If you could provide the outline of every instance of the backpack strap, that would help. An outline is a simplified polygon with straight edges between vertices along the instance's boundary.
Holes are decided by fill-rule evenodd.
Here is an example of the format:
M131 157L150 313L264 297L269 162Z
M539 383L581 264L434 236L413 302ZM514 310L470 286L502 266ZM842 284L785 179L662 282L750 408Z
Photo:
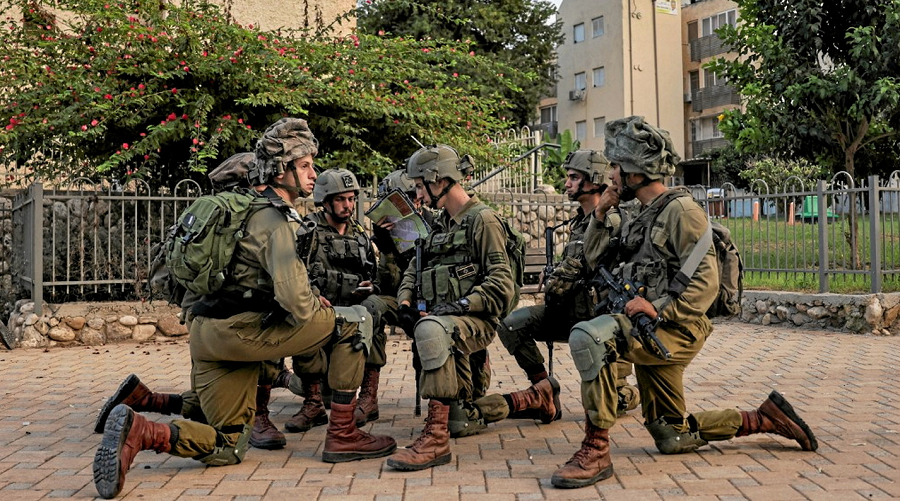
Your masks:
M302 221L299 216L299 215L293 207L286 203L284 199L274 191L272 187L267 185L265 189L259 193L269 201L270 205L274 207L288 218L302 225Z

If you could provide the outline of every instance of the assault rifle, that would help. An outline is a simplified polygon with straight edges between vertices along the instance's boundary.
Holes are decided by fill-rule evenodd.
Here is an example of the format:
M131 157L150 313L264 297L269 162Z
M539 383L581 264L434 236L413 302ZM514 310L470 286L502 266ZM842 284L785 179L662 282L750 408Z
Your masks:
M424 240L421 238L417 238L415 244L416 256L416 267L415 288L416 310L419 312L427 311L427 304L423 294L423 278ZM413 367L415 372L416 382L415 399L414 416L421 416L421 398L420 379L422 372L421 360L415 345L415 340L413 331L408 333L413 339L412 351L413 353Z
M573 219L568 219L554 226L548 225L545 229L545 250L546 262L540 282L538 286L538 292L540 292L554 269L555 245L554 236L555 238L555 230L562 226L570 223ZM553 376L553 359L554 341L547 341L548 353L548 375Z
M594 284L597 289L609 291L606 299L597 305L596 312L601 313L624 313L624 309L627 302L645 293L645 286L623 279L619 282L602 264L598 269ZM630 334L636 338L647 351L661 359L666 360L671 359L671 353L654 333L659 323L659 318L652 320L644 313L640 313L630 318L634 327Z

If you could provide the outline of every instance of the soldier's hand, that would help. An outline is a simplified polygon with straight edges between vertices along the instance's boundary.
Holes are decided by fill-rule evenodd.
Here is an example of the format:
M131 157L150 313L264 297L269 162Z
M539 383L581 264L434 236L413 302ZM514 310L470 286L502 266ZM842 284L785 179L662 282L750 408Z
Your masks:
M328 299L323 296L319 295L319 300L322 306L328 308L332 307L332 305Z
M645 298L638 296L627 302L624 308L624 312L627 316L632 317L640 313L644 313L652 320L658 316L658 313L654 305Z
M397 314L398 324L411 339L414 334L414 328L416 323L424 314L424 312L420 312L408 304L404 303L398 307Z
M451 315L460 316L468 314L468 308L462 304L455 302L450 303L441 303L433 307L429 313L436 316Z
M597 205L594 210L594 218L602 221L610 208L618 206L619 202L619 194L615 189L607 188L603 192Z

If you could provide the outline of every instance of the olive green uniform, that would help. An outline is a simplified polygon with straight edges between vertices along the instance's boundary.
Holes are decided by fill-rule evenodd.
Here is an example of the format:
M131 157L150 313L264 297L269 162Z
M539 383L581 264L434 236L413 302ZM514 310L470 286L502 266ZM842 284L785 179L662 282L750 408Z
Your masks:
M324 210L306 215L305 219L317 224L310 252L309 265L310 280L313 286L313 293L323 296L335 306L363 305L373 318L373 338L366 364L382 368L386 363L386 337L383 318L388 312L395 312L397 307L394 295L371 294L367 296L354 295L353 291L361 281L371 281L377 284L375 252L371 242L360 223L354 220L348 221L344 235L328 224ZM294 365L301 367L300 373L313 374L324 374L327 363L324 352L311 359L295 360Z
M634 363L645 423L659 447L669 437L677 441L691 437L707 441L733 439L742 422L740 413L733 409L709 411L687 414L683 383L683 371L699 352L712 330L712 325L705 313L718 292L718 274L714 249L710 247L682 295L664 307L667 286L703 235L709 223L705 211L689 197L672 198L659 212L654 207L668 198L663 194L641 209L635 219L626 218L622 225L617 251L624 262L612 272L614 276L646 284L648 298L658 310L662 320L655 333L672 354L670 360L664 360L647 351L629 335L633 324L625 315L604 315L576 326L570 339L573 356L582 378L582 401L591 423L602 429L610 429L616 420L615 370L601 360L590 367L581 362L582 354L576 352L575 332L581 326L597 339L606 339L607 359L623 359ZM593 263L611 242L613 227L592 217L585 238L589 262ZM646 228L651 225L649 240L645 238Z
M594 317L595 300L590 287L585 280L592 275L585 257L584 236L591 218L579 206L576 216L569 221L570 238L564 249L561 261L550 276L546 277L545 303L520 309L505 317L498 328L498 336L510 354L514 356L519 366L531 377L545 371L545 360L535 342L567 342L570 329L574 324ZM624 407L629 407L636 395L636 390L627 383L626 377L631 374L632 364L619 360L616 364L617 378L616 384ZM618 231L621 220L617 211L611 211L606 221L612 232ZM551 320L545 324L545 318Z
M445 212L438 217L434 230L428 237L424 245L422 292L429 310L436 304L454 302L464 297L470 302L470 310L464 315L427 316L417 322L415 329L416 350L422 361L423 369L420 381L421 397L428 399L454 399L471 403L474 394L471 355L487 348L492 341L499 318L515 299L515 288L510 265L505 248L506 232L499 217L476 198L472 197L453 218ZM405 272L398 293L398 301L415 305L416 262L415 257Z
M329 383L336 390L355 391L361 383L364 360L363 353L353 348L357 324L336 322L334 309L323 307L311 291L306 268L296 254L296 231L299 225L274 208L265 208L252 215L247 222L246 235L238 244L235 253L233 275L215 297L206 296L192 309L195 314L190 327L190 346L192 361L191 381L209 425L179 419L172 423L178 430L178 438L171 450L172 455L194 458L209 464L233 464L241 461L246 450L255 409L257 388L264 362L290 356L311 354L329 348L334 361L328 372ZM265 329L261 328L261 319L277 304L289 313L286 319Z

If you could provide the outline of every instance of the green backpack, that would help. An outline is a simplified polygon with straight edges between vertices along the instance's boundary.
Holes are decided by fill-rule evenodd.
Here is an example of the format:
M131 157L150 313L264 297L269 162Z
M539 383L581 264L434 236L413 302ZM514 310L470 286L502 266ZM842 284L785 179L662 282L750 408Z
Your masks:
M243 237L247 220L255 212L272 204L268 199L250 190L239 189L199 197L180 216L177 224L173 226L165 242L165 265L172 277L181 285L193 292L202 295L214 293L222 287L231 271L230 266L237 243Z

